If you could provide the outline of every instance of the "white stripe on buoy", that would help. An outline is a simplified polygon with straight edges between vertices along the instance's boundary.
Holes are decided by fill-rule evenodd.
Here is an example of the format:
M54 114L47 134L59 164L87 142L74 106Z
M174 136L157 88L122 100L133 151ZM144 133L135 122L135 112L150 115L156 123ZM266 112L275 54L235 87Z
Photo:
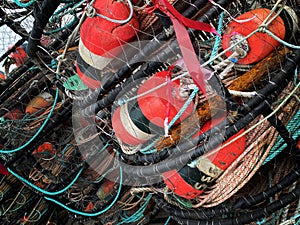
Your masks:
M146 141L155 136L155 135L147 133L143 131L135 125L131 118L130 117L128 110L128 105L126 102L126 104L121 106L120 113L120 118L121 122L126 129L127 132L132 136L142 141Z
M104 57L97 55L90 51L89 50L84 44L80 37L79 46L79 53L82 58L86 63L99 70L101 70L105 68L108 64L108 63L112 61L113 57L113 55L112 54L112 58L108 58L109 56L109 53L105 53L108 55L108 57Z

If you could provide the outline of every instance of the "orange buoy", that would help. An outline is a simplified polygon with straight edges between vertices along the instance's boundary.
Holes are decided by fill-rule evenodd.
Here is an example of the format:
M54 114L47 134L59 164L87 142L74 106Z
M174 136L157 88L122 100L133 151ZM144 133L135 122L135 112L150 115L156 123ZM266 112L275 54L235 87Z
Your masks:
M54 100L53 96L49 93L48 92L44 92L42 93L41 93L32 99L28 104L25 110L25 113L34 114L40 114L42 109L45 109L53 104Z
M137 92L138 98L127 103L117 108L112 117L112 125L116 135L121 143L133 146L141 144L145 142L163 131L165 118L168 118L168 123L172 120L183 106L186 101L178 95L178 90L180 86L180 81L173 81L157 89L153 89L166 82L167 71L162 71L157 73L143 83L139 88ZM184 112L174 124L178 124L192 113L193 105L191 102Z
M93 17L88 17L81 26L80 32L79 53L77 57L76 68L80 79L89 87L93 89L100 87L102 77L101 72L122 50L121 46L130 41L135 37L136 31L139 27L138 19L134 13L132 19L128 22L124 24L109 21L96 15ZM128 18L130 14L130 10L128 6L120 1L109 0L105 1L97 1L92 5L96 12L97 13L115 20L124 20Z
M268 34L262 32L258 32L248 38L237 45L231 50L224 54L228 57L235 51L239 53L244 53L240 57L237 63L242 64L250 64L255 63L259 61L264 58L273 51L281 44ZM257 8L241 15L236 18L238 20L250 20L242 23L234 21L229 23L223 35L222 45L223 49L227 49L257 29L267 17L271 12L271 10L264 8ZM290 8L288 10L286 9L284 14L282 13L278 16L268 25L267 29L281 39L284 39L286 35L293 36L288 32L292 32L295 21L295 16L293 16L293 13ZM286 22L288 20L291 22Z
M196 197L203 193L203 191L215 181L232 163L234 161L240 156L245 149L246 141L246 137L242 135L242 137L231 143L218 151L214 153L209 153L209 152L198 158L197 163L197 168L193 168L188 166L185 166L178 171L173 170L163 173L164 181L169 188L177 195L187 199L191 199ZM217 119L212 122L210 121L205 124L199 131L198 135L209 130L213 126L221 122L221 119ZM244 130L243 128L242 130L227 140L224 144L229 142L242 133ZM214 150L209 151L213 152Z

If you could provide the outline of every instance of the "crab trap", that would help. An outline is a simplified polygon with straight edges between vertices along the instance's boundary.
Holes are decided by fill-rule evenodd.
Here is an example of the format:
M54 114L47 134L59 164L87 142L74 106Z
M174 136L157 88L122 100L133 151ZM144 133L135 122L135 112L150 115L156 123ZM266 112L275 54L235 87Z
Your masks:
M298 68L300 64L300 1L294 0L131 0L0 0L0 223L6 225L26 224L39 225L119 225L124 224L175 225L179 224L196 225L300 225L300 78Z

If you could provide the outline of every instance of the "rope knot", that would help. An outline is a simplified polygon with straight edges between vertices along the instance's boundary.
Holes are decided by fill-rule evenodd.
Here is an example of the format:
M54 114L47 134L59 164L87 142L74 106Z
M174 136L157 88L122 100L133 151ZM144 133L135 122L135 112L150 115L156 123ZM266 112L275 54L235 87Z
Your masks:
M266 33L267 28L268 29L266 25L262 25L258 28L258 32L265 33Z
M96 12L95 8L91 5L87 5L86 10L86 15L91 18L92 18L96 16Z

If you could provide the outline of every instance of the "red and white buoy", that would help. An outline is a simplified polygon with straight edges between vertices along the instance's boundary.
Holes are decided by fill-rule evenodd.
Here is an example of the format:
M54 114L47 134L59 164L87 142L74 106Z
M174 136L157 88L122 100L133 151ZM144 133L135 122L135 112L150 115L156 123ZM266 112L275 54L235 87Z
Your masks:
M202 194L207 187L212 185L212 182L216 180L232 163L234 161L240 156L245 149L246 141L246 137L242 135L242 137L233 142L216 152L212 153L215 150L211 150L211 151L198 158L196 168L185 166L178 171L173 170L163 173L164 181L170 190L174 192L177 195L187 199L191 199L196 197ZM205 132L215 125L222 121L218 118L213 121L214 122L209 121L200 130L199 134ZM242 130L227 140L224 144L228 143L236 137L240 135L244 130Z
M100 87L101 83L102 75L101 71L122 51L121 46L134 39L136 35L136 31L139 27L138 19L134 13L130 21L124 24L109 21L96 15L92 17L88 17L81 26L80 32L79 53L77 57L76 69L81 80L89 87L93 89ZM92 6L97 13L115 20L124 20L128 18L130 14L130 9L126 4L120 1L112 0L108 0L104 1L96 1Z
M128 145L135 146L143 143L159 133L161 134L164 129L166 116L169 122L176 116L179 110L183 107L185 100L178 95L178 90L180 86L180 81L172 81L167 85L156 88L160 85L166 82L166 78L168 71L162 71L157 73L143 83L139 88L137 92L137 99L131 101L117 108L112 117L112 125L116 135L121 143L124 143ZM184 112L174 124L178 124L192 113L193 105L191 102Z
M223 49L227 49L243 39L254 31L258 29L266 18L271 14L271 10L266 8L257 8L241 15L236 18L236 20L229 23L223 35L222 44ZM264 58L278 47L280 43L268 34L263 32L259 31L235 46L231 50L226 52L225 54L228 58L233 52L243 53L241 54L237 63L242 64L250 64L255 63L259 61ZM273 20L266 28L267 29L281 39L285 39L290 38L295 30L295 24L298 24L297 20L297 16L293 10L289 7L285 7L282 13ZM237 22L242 20L245 22ZM275 16L274 12L272 16Z

